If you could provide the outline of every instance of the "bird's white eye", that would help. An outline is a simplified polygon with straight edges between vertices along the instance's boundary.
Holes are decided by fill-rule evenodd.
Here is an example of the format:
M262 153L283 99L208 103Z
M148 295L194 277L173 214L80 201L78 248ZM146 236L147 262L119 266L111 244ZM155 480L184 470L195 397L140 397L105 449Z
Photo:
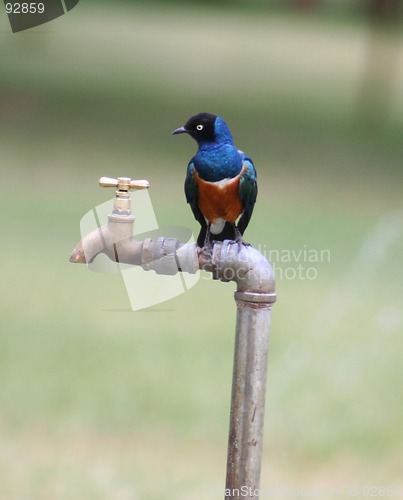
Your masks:
M200 131L203 129L203 125L200 124L196 126L196 128L199 132Z

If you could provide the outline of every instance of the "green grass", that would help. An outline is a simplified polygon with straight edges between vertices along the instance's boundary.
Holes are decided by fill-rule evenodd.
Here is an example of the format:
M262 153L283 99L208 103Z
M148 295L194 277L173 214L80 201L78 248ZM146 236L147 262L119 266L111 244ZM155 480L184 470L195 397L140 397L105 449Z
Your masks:
M0 210L3 215L0 359L0 492L1 498L58 499L201 499L223 497L235 319L234 286L203 279L187 293L145 311L133 313L120 276L94 273L68 262L70 251L79 239L79 220L86 212L114 195L96 186L100 175L131 175L151 180L150 194L160 226L181 225L198 230L182 193L186 162L195 150L192 141L169 136L191 114L202 109L217 110L228 119L240 147L252 154L259 172L259 200L246 239L263 250L330 250L330 262L313 263L318 276L314 280L281 278L280 273L298 262L276 262L278 301L273 308L262 484L263 492L277 487L336 488L377 484L401 485L401 462L403 402L400 392L402 339L402 256L403 232L398 211L401 206L401 79L397 79L391 115L371 128L361 126L354 98L367 34L363 26L310 23L279 15L267 18L202 14L190 24L187 10L101 10L91 19L89 8L80 5L46 31L44 27L20 36L4 36L0 50L2 99L5 112L0 115L2 179ZM199 42L210 32L206 45L219 48L208 58Z

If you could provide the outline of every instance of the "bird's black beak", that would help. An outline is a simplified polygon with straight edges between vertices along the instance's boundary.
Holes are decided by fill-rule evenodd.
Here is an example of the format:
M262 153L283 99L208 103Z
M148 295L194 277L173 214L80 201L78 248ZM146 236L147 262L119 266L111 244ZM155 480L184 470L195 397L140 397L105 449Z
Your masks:
M184 133L188 133L188 130L183 126L177 129L172 132L172 135L175 135Z

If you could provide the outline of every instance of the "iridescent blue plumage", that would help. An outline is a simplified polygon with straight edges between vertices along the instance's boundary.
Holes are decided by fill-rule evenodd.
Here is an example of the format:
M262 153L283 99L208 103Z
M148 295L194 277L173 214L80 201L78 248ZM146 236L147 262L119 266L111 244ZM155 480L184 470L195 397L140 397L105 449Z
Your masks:
M187 133L198 142L198 151L189 163L185 183L185 194L195 217L201 225L201 229L198 239L198 245L202 247L209 243L209 233L211 228L214 240L235 239L242 242L242 236L248 224L252 214L257 194L256 170L251 159L235 147L231 133L227 125L223 119L210 113L201 113L190 118L184 126L174 131L174 134ZM234 224L240 215L238 225Z

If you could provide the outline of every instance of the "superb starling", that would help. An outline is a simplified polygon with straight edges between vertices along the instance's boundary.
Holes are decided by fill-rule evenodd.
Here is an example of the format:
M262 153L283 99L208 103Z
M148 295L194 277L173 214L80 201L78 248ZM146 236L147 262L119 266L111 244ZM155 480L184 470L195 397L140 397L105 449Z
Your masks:
M185 185L186 200L190 205L196 220L202 225L197 241L199 247L211 247L210 237L211 232L214 241L234 240L239 244L243 243L242 236L251 218L257 194L257 182L256 171L252 161L248 156L234 146L231 133L225 121L215 114L203 112L191 117L185 125L175 130L173 134L188 133L198 144L198 151L188 164Z

